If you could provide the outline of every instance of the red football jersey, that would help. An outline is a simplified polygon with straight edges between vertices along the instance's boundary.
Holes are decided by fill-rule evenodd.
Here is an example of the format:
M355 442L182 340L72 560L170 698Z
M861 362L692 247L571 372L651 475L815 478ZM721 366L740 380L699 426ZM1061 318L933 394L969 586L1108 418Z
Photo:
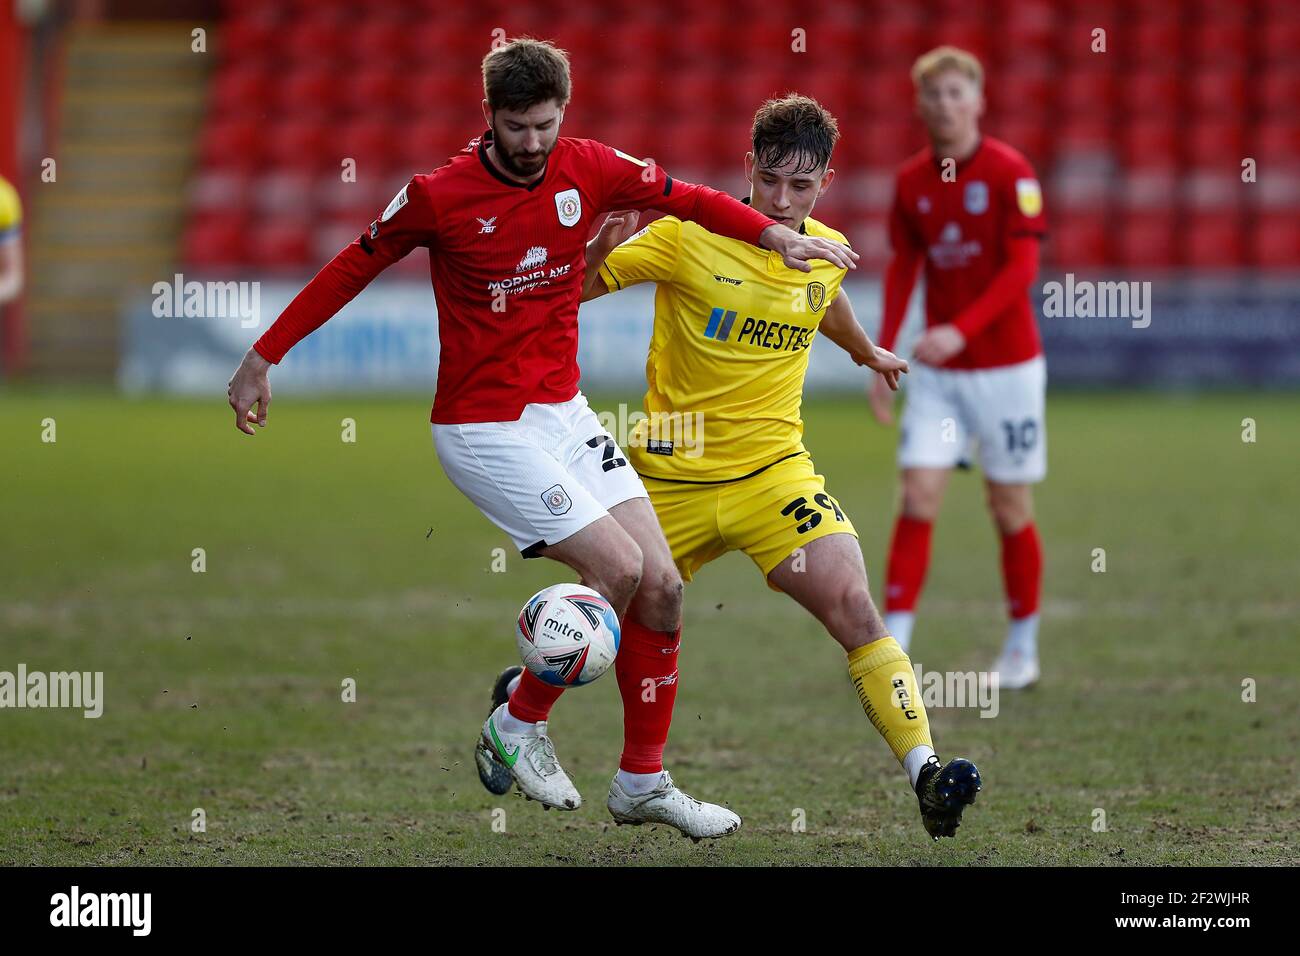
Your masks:
M577 318L585 269L585 246L597 217L610 209L657 209L701 223L706 229L754 244L772 220L716 190L675 180L660 169L593 140L559 137L541 177L529 186L513 182L500 173L486 154L493 137L489 130L439 169L413 178L397 195L377 221L317 275L254 346L263 357L277 363L293 344L322 324L388 266L420 246L427 247L437 307L441 352L431 421L444 424L518 420L526 404L569 401L578 391Z
M1041 190L1032 166L1017 150L993 138L983 137L974 154L956 165L954 181L943 181L941 164L928 146L899 167L890 224L890 241L896 252L911 250L925 256L927 326L952 322L983 293L1008 260L1008 244L1015 237L1041 237L1047 232ZM1026 361L1041 353L1040 338L1028 295L1018 295L1014 302L968 339L965 349L944 365L948 368L967 369L995 367Z

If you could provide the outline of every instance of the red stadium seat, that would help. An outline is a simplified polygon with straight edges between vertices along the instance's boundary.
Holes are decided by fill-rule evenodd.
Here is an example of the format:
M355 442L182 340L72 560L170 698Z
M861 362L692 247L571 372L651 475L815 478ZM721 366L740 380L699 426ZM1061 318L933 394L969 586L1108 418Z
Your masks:
M1169 70L1151 69L1139 69L1125 75L1118 102L1122 103L1125 115L1142 114L1165 117L1171 116L1180 110L1182 97L1178 73Z
M374 66L364 64L351 71L347 81L339 86L339 109L352 114L374 115L379 114L397 117L407 116L405 108L404 76L390 65L382 63Z
M256 262L261 267L273 270L298 270L313 264L313 250L310 227L304 219L286 218L260 222L246 234L247 261Z
M1263 74L1255 78L1253 89L1256 106L1260 113L1274 116L1293 115L1300 98L1300 70L1291 64L1273 66L1265 70Z
M258 115L266 110L275 93L275 78L265 66L250 62L233 65L219 70L210 88L209 95L209 116L222 118Z
M1136 268L1164 267L1177 264L1179 260L1176 217L1167 211L1145 215L1129 215L1122 221L1116 251L1119 263Z
M1115 97L1115 74L1103 69L1090 67L1071 71L1058 81L1059 96L1058 102L1064 111L1071 114L1108 115Z
M1050 258L1051 262L1064 270L1101 266L1112 261L1109 245L1114 227L1112 218L1101 210L1088 210L1052 212Z
M234 65L240 63L258 65L268 63L275 57L281 32L274 18L261 11L244 16L231 17L216 33L215 48L223 63Z
M1242 219L1239 212L1222 212L1195 216L1184 226L1184 261L1187 266L1197 268L1235 267L1245 265L1246 257Z
M1258 30L1258 48L1263 59L1276 67L1286 67L1294 64L1297 50L1300 50L1300 17L1289 20L1279 18L1268 22Z
M1237 69L1249 59L1251 44L1250 30L1245 22L1215 20L1197 24L1191 27L1189 50L1192 62L1200 66L1229 67Z
M1122 135L1124 164L1133 169L1174 167L1178 164L1182 149L1182 129L1169 117L1135 120L1123 129Z
M988 97L991 106L1004 113L1015 113L1027 107L1039 106L1051 102L1058 88L1060 80L1047 69L1034 66L1030 67L1011 68L989 81Z
M414 58L416 53L411 46L409 25L398 20L366 17L351 25L345 37L342 52L359 68L369 68L392 67Z
M202 166L209 168L256 169L262 166L264 141L261 126L257 120L241 118L212 120L205 128L200 148L200 161Z
M308 114L325 117L336 111L341 98L341 88L347 79L336 70L318 62L300 66L291 70L277 81L274 87L279 111L283 114L301 116Z
M1241 71L1227 68L1217 68L1210 70L1192 72L1189 82L1190 106L1196 116L1217 115L1241 116L1246 106L1246 83Z
M1260 163L1273 165L1284 164L1291 165L1300 160L1300 114L1294 113L1290 118L1261 122L1253 130L1240 156L1252 156Z
M1295 270L1300 267L1300 220L1294 212L1288 213L1269 212L1256 216L1254 220L1249 250L1249 262L1262 268Z
M867 71L851 78L851 95L856 106L865 113L864 119L905 118L911 117L914 113L915 93L912 82L906 68L882 71Z
M182 260L188 266L227 266L251 261L247 244L251 220L240 213L197 216L188 223L183 239Z
M281 58L304 64L318 64L342 59L348 32L346 26L324 12L313 14L304 19L287 21L281 28L281 34L277 43L277 50Z
M335 169L341 158L333 158L329 152L330 142L327 127L322 123L312 119L290 119L264 124L262 130L267 160L274 167L285 169L316 170L324 168L333 162Z
M1212 166L1222 168L1238 168L1245 153L1245 138L1243 124L1237 119L1208 118L1192 123L1187 132L1188 154L1191 162L1198 166Z

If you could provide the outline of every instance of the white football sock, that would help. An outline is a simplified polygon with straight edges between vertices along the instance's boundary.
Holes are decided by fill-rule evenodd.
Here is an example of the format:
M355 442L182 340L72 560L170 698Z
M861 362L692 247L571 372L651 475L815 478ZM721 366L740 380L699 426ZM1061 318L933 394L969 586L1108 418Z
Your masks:
M914 789L920 772L926 764L931 756L935 756L935 751L927 745L917 745L907 752L903 760L903 766L913 789Z
M662 775L662 771L651 773L632 773L619 768L616 777L620 785L629 795L638 796L651 792L658 787Z
M1018 652L1028 659L1037 659L1037 638L1039 619L1038 612L1026 617L1011 620L1004 648L1004 653Z
M913 611L895 611L885 614L884 622L888 633L893 636L904 652L908 652L910 644L915 615Z
M498 729L503 732L513 734L524 734L531 733L537 725L533 722L522 721L510 713L508 704L498 710L495 718Z

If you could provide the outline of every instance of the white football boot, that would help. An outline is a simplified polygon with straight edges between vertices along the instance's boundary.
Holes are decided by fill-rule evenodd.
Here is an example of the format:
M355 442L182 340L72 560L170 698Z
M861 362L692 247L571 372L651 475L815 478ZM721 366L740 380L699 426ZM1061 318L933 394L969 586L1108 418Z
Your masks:
M1014 690L1025 689L1038 681L1040 677L1039 663L1036 655L1031 656L1018 649L1005 650L993 664L990 679L993 685L1001 690Z
M537 722L528 733L511 733L501 729L497 717L507 705L503 704L494 710L485 723L480 746L490 750L508 770L519 790L528 798L542 803L544 807L575 811L581 804L581 797L556 758L554 747L547 733L547 722Z
M654 790L638 795L628 794L616 777L611 783L607 806L618 825L664 824L673 827L696 842L702 839L720 837L736 831L741 825L741 819L732 811L724 807L699 801L689 796L676 787L667 771L662 771L658 785Z

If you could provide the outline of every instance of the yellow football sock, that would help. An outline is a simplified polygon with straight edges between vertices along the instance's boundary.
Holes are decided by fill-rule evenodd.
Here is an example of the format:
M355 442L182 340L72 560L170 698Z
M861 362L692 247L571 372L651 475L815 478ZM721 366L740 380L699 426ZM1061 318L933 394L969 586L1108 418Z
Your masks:
M908 656L893 637L886 637L848 652L848 670L865 713L900 762L911 749L922 744L933 749L927 715L918 690L912 665Z

